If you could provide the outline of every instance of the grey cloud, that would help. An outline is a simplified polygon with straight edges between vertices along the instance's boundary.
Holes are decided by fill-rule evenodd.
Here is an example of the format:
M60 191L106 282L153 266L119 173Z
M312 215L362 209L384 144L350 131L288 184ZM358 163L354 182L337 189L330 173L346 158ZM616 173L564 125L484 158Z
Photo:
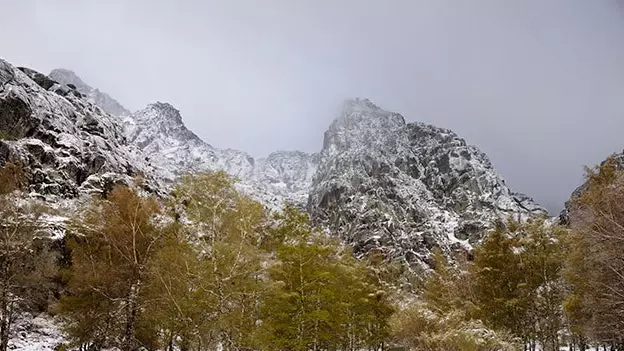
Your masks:
M554 211L560 208L572 189L581 181L583 165L597 163L608 154L624 149L624 28L623 7L617 1L555 0L404 0L375 1L353 0L225 0L217 1L91 0L1 0L1 55L13 63L48 72L55 67L71 68L90 84L110 94L133 111L155 100L168 101L180 109L188 126L212 145L242 149L260 157L276 149L299 149L312 152L320 149L323 132L338 111L338 106L345 97L366 97L385 108L403 113L408 120L419 120L452 129L487 153L513 189L527 193Z

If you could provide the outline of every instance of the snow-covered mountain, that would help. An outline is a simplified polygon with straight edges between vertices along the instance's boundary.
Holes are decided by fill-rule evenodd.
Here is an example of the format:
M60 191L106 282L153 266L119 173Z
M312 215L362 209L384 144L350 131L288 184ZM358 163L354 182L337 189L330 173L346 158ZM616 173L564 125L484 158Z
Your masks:
M139 149L128 143L123 129L116 118L106 113L74 88L58 83L42 74L27 68L17 68L0 58L0 165L14 161L24 165L32 195L50 200L77 196L82 193L105 191L114 183L123 182L128 183L132 176L140 174L150 175L155 172L145 163Z
M341 234L346 241L353 244L356 252L363 253L378 249L395 258L404 258L409 262L427 262L432 248L438 246L447 252L471 245L481 239L484 232L498 219L504 219L510 216L525 218L547 212L524 195L513 193L494 169L486 155L477 148L469 145L452 131L420 123L407 123L401 114L385 111L366 99L354 99L345 102L342 113L326 131L318 168L311 186L308 207L312 216L317 222Z
M72 71L65 69L56 69L50 72L49 77L51 79L73 87L80 92L85 95L97 105L102 108L106 112L115 116L121 116L128 115L131 113L118 102L107 94L93 88L84 82Z
M389 256L419 265L426 264L434 247L440 247L450 255L452 251L467 249L482 238L494 221L508 217L526 217L546 214L545 210L526 196L512 192L494 169L486 155L449 130L420 123L407 123L400 114L384 110L365 99L353 99L345 102L343 110L326 132L322 149L318 155L295 151L273 153L265 158L255 159L245 152L229 149L219 149L205 142L185 126L180 112L170 104L159 102L148 105L145 109L130 114L120 113L116 119L101 111L91 116L107 122L120 135L109 136L121 153L131 155L151 178L170 181L187 172L207 170L223 170L240 179L239 188L272 208L278 208L288 202L307 209L316 223L337 233L360 254L380 250ZM87 94L93 90L74 74L54 75L62 83L74 84L78 91L71 90L73 98L90 107L88 100L98 103L97 99L82 97L77 81ZM70 72L65 69L52 72Z
M270 207L276 209L288 202L302 207L306 202L309 186L316 167L316 157L302 152L274 152L266 158L255 159L245 152L231 149L218 149L203 141L185 126L179 111L169 104L159 102L149 105L144 109L136 112L125 120L126 130L130 142L140 148L150 165L154 166L161 177L172 180L183 173L208 170L213 171L222 170L239 179L238 187Z

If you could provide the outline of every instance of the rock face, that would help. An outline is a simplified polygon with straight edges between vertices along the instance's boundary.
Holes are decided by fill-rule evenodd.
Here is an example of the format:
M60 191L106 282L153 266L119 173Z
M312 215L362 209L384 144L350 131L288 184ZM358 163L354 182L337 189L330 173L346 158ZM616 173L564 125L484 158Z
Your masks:
M346 102L341 114L326 131L322 151L317 154L289 151L275 152L265 158L255 159L248 154L237 150L216 148L205 142L185 126L179 111L169 104L158 102L132 114L118 109L129 146L118 141L121 150L138 149L143 167L157 178L172 180L186 172L210 170L223 170L240 179L239 188L275 210L287 202L306 209L316 223L337 233L360 254L375 250L416 265L425 266L434 247L439 247L449 254L454 250L468 249L479 240L495 221L509 217L520 218L542 215L547 212L527 196L512 192L493 168L487 156L449 130L420 123L407 123L400 114L383 110L368 100L354 99ZM52 78L75 85L78 95L70 98L86 103L79 92L92 96L92 89L68 70L56 70ZM14 120L27 113L16 103ZM104 100L92 99L104 108ZM103 112L103 118L109 122L109 116Z
M86 96L106 112L114 116L126 116L130 114L130 112L114 99L107 94L91 87L87 84L72 71L64 69L56 69L50 72L49 77L51 79L73 87L75 89Z
M496 219L509 217L527 217L547 213L528 197L512 192L493 168L486 155L473 146L468 145L452 131L420 123L406 123L402 115L383 110L367 100L354 99L346 102L341 115L326 131L318 169L311 186L308 204L308 209L315 220L341 234L346 241L353 244L356 252L363 253L377 248L396 258L403 257L409 262L425 262L430 255L430 250L437 245L447 252L460 247L468 247L481 239L484 232Z
M152 172L140 159L139 150L127 143L122 126L116 122L116 118L108 114L85 98L80 92L66 85L58 83L42 74L30 69L18 69L4 60L0 60L0 136L0 166L6 162L16 161L24 165L30 186L30 191L48 199L57 198L75 197L82 192L103 191L114 182L126 182L134 175Z
M179 111L169 104L160 102L149 105L144 109L132 114L126 121L126 130L129 140L141 150L149 164L155 168L161 177L172 180L183 173L208 170L212 171L223 170L239 179L239 187L272 208L279 208L286 202L301 206L307 201L307 193L316 165L315 156L300 152L275 152L267 157L256 160L248 154L237 150L215 148L202 140L185 126Z

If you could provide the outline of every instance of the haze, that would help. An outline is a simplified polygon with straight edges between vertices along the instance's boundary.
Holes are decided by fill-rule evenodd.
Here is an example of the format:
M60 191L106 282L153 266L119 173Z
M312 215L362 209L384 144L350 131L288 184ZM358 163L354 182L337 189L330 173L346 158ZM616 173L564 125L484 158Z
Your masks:
M486 152L512 189L529 194L553 212L559 212L570 193L582 180L583 166L596 164L609 154L624 149L624 13L622 4L611 0L490 0L462 1L426 0L384 1L342 0L256 0L188 1L2 0L1 58L45 72L61 67L71 69L93 86L105 91L133 111L157 100L169 102L181 110L187 126L215 147L240 149L261 157L275 150L292 149L314 152L320 150L324 131L336 115L340 102L347 97L366 97L386 109L401 112L409 121L422 121L449 128Z

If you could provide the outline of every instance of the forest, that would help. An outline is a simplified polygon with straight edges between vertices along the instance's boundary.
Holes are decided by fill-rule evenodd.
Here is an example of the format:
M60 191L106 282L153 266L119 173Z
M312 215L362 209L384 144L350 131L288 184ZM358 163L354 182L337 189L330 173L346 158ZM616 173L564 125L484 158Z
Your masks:
M407 265L374 251L356 259L349 247L324 229L314 227L306 213L288 205L277 213L268 212L264 206L236 190L235 181L223 172L191 174L182 178L165 198L143 192L140 178L131 185L117 185L94 197L71 213L62 213L35 201L26 201L24 175L19 165L6 164L0 171L0 351L7 351L14 321L24 312L48 313L58 320L70 342L58 345L57 350L279 350L450 350L590 350L624 350L624 173L609 159L600 166L587 171L587 188L571 202L566 224L545 217L526 221L500 220L473 251L449 255L438 249L426 276L414 276ZM51 239L41 218L51 215L68 217L63 238Z

